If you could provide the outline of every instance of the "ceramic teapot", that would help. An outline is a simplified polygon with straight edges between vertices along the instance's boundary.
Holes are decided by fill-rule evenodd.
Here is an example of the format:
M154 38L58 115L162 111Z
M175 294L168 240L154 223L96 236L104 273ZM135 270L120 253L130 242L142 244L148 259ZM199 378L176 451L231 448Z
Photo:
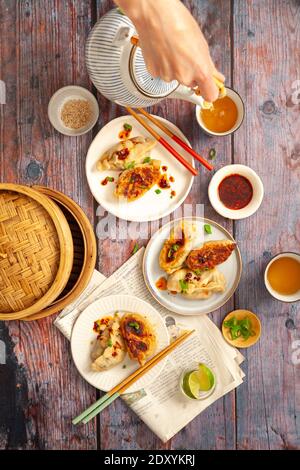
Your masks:
M176 81L166 82L158 78L152 77L148 71L141 50L137 45L132 43L131 38L137 35L132 21L117 9L113 9L100 18L93 28L89 35L86 46L86 63L89 75L91 80L100 93L110 100L122 106L139 107L147 107L155 104L167 97L187 100L202 106L204 101L202 97L195 94L192 89L182 85Z

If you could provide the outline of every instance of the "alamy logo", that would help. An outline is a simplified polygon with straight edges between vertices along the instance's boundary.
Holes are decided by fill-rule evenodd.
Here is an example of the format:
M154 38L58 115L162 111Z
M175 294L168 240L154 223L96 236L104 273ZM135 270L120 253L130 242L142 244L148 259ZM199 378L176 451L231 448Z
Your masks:
M6 346L4 342L5 341L0 340L0 364L6 364Z
M4 81L0 80L0 104L6 104L6 86Z

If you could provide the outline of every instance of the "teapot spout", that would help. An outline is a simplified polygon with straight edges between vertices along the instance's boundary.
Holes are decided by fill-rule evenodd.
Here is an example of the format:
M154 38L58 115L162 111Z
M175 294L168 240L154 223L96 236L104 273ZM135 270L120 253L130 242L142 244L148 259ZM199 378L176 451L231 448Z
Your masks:
M183 85L179 85L175 91L168 96L168 98L182 99L193 103L202 107L203 107L204 100L201 96L196 94L192 89L188 87Z

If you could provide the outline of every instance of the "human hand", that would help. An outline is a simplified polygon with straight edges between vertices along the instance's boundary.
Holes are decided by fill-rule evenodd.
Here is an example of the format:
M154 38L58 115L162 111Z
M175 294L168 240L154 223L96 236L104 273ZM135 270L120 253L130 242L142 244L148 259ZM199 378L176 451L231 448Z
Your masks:
M139 44L142 49L144 58L148 69L152 76L160 78L168 82L175 79L180 83L190 87L198 86L204 99L210 103L218 99L219 91L213 80L213 75L223 82L225 78L216 68L211 58L208 45L197 22L183 4L178 0L131 0L116 0L116 2L130 18L136 27L139 37Z

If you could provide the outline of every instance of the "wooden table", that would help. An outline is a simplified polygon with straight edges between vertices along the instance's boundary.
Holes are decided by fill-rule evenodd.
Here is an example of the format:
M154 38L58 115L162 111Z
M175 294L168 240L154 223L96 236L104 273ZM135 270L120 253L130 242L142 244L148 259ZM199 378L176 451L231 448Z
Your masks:
M240 130L230 138L208 138L202 134L195 120L193 105L183 101L165 100L151 110L171 120L181 128L197 150L206 154L213 146L217 152L216 167L234 162L250 165L262 178L265 189L264 201L259 211L251 218L233 223L218 216L208 202L207 189L210 176L202 167L186 203L205 203L205 215L222 224L233 233L241 249L244 267L241 281L235 296L219 311L210 316L219 325L226 312L236 308L246 308L258 313L262 322L263 334L259 344L245 352L246 360L243 366L246 376L245 383L210 407L165 445L119 400L88 426L73 427L70 420L96 398L96 391L81 379L71 360L69 343L52 324L53 318L31 323L0 322L0 339L6 344L7 360L5 365L0 365L0 448L45 449L287 449L300 448L300 377L299 354L292 349L300 345L300 305L273 301L264 288L262 272L270 257L281 250L300 251L300 204L299 191L300 169L300 104L295 88L300 79L300 0L191 0L185 2L201 25L210 44L213 57L231 84L246 101L246 118ZM63 85L76 84L92 89L84 64L84 43L92 25L113 5L113 1L0 0L0 79L6 82L8 104L0 106L0 181L28 184L43 184L63 191L80 204L96 227L100 219L96 212L97 206L87 186L84 167L87 149L98 129L81 138L69 138L58 134L51 126L47 117L47 105L52 94ZM106 275L111 274L129 258L135 241L118 241L108 239L99 241L98 268ZM98 95L101 110L98 128L125 111Z

